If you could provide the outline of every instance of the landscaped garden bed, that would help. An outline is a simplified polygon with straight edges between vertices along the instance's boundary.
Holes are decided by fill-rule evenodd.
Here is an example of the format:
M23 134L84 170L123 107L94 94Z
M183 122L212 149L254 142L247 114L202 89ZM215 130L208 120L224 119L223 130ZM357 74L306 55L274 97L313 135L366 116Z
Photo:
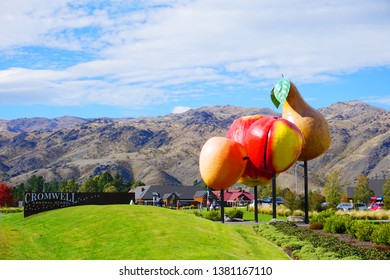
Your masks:
M254 225L254 229L261 235L284 249L292 258L305 260L322 259L344 259L367 260L390 260L390 254L389 246L384 244L377 244L370 242L360 241L347 233L325 232L319 229L312 230L308 227L297 226L293 223L287 222L272 222L267 224ZM383 235L383 240L387 240L388 233L387 228L390 224L386 223L382 223L374 226L381 229L380 231ZM340 217L333 214L333 216Z

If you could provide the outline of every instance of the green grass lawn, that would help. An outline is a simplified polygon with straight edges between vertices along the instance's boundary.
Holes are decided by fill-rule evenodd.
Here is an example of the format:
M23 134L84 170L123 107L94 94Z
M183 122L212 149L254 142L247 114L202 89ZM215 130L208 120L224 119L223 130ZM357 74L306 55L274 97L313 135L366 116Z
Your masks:
M241 207L237 209L241 209L239 210L243 211L243 220L246 221L254 221L254 212L247 211L246 208L247 207ZM263 214L259 213L258 216L258 221L261 222L268 222L272 220L273 218L273 216L269 214ZM188 209L184 210L179 210L190 214L193 213L195 212L193 211L199 211L199 209ZM283 216L277 216L277 219L280 220L287 220L287 217ZM225 213L227 213L232 209L234 208L230 207L225 207ZM208 211L204 209L203 212Z
M149 206L111 205L104 206L83 206L73 207L46 212L24 218L22 213L12 214L4 214L0 220L0 259L18 260L22 259L33 260L45 259L50 260L66 260L73 259L106 260L110 259L149 260L168 259L173 260L220 259L224 260L235 259L260 259L281 260L289 258L282 250L256 234L250 225L228 225L210 221L184 212Z

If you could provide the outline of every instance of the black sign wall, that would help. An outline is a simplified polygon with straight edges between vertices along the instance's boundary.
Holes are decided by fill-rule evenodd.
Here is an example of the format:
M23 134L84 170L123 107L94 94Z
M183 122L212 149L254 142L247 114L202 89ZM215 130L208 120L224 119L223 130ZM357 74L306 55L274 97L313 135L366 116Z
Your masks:
M49 192L27 192L24 196L24 217L27 217L31 215L46 211L67 207L83 205L96 205L119 204L130 204L131 200L135 201L135 193L71 193Z

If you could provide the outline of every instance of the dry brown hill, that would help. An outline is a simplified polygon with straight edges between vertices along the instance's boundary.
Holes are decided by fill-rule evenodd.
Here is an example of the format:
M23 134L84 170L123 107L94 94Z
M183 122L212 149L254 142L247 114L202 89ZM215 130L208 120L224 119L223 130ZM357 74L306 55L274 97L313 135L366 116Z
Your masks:
M207 139L213 136L224 136L231 123L239 116L255 114L276 115L274 111L268 109L246 108L230 106L216 106L190 110L181 114L171 114L166 116L131 119L84 119L72 117L59 118L51 120L41 118L0 121L0 176L15 183L22 182L32 175L42 175L47 180L64 180L73 178L81 182L91 176L97 175L106 170L119 172L127 178L139 179L148 184L192 184L195 179L201 180L198 169L198 158L201 147ZM341 171L345 182L349 182L361 174L370 176L381 175L390 169L389 147L390 143L390 122L389 111L358 102L353 101L345 103L338 103L320 110L328 119L331 129L333 142L329 151L324 155L308 163L313 186L321 186L326 176L333 170ZM294 167L278 178L278 184L287 187L295 187Z

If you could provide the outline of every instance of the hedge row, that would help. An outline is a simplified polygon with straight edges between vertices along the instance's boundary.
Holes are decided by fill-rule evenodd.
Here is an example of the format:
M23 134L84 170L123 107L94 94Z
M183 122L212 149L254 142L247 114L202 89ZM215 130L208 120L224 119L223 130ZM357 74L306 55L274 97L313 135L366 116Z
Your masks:
M5 214L16 213L23 212L24 208L10 207L3 207L5 208L0 208L0 212Z
M281 246L284 250L291 251L291 255L295 258L308 260L319 259L345 259L368 260L390 260L390 251L380 251L374 248L364 248L351 245L333 236L318 234L310 230L299 227L292 223L288 222L272 222L268 224L255 225L254 227L256 231L279 246Z
M369 241L375 243L375 244L390 245L390 223L386 222L379 222L375 223L371 221L361 220L356 220L353 216L347 215L338 215L331 211L327 210L318 214L310 220L310 229L322 229L326 232L335 233L346 233L350 234L354 238L356 238L360 241Z
M197 216L208 219L214 221L220 221L221 219L221 211L219 210L205 211L201 212L197 210L193 212L196 216ZM224 214L232 218L237 218L242 219L244 214L245 213L241 210L236 208L234 208L229 210Z

